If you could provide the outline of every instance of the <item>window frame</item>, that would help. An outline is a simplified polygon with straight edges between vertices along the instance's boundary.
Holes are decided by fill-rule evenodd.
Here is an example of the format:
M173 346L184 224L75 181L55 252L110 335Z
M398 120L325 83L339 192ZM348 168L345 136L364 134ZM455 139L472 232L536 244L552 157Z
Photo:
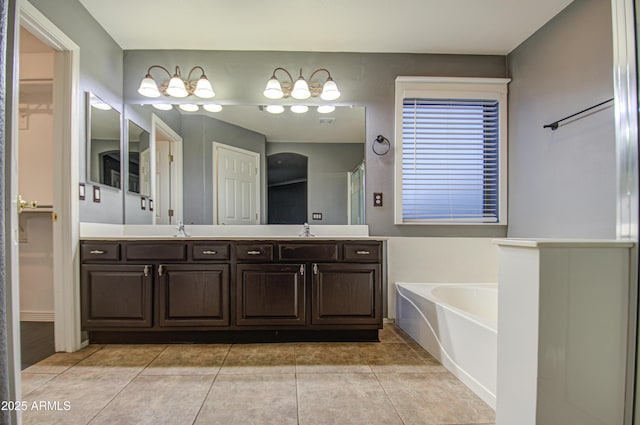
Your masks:
M507 225L508 199L507 193L508 187L508 137L507 114L508 84L511 80L507 78L439 77L412 77L398 76L395 81L395 139L396 145L394 162L395 170L394 225L475 225L486 226ZM485 222L480 220L454 219L428 219L416 221L403 221L402 177L403 159L402 151L403 137L402 133L403 103L405 98L446 99L464 99L495 100L499 101L498 176L498 183L499 187L498 196L498 222Z

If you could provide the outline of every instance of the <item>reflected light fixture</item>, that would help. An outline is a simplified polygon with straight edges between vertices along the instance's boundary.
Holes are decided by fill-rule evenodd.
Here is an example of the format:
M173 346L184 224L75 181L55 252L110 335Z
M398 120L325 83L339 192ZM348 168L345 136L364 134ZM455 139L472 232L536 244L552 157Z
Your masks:
M186 79L183 79L179 66L175 66L175 72L172 76L168 69L159 65L153 65L149 67L145 76L142 80L138 89L138 93L146 97L156 98L162 95L179 98L183 98L192 95L202 98L211 98L215 96L211 83L206 76L204 70L201 66L194 66L189 72ZM167 75L169 79L162 81L159 87L151 74L152 69L162 69ZM202 75L196 80L191 78L194 71L200 71Z
M324 68L320 68L312 72L308 80L304 79L301 68L298 79L294 82L292 75L284 68L278 67L274 69L271 77L268 81L263 93L266 98L274 99L286 98L290 96L296 99L304 100L310 97L319 97L324 100L335 100L341 95L335 82L332 78L330 72ZM327 78L322 84L318 82L313 81L314 76L320 72L327 72ZM281 81L275 76L278 71L284 72L289 80Z
M292 105L290 108L291 111L295 113L304 113L308 111L308 106L304 105Z
M266 109L267 112L274 114L279 114L283 112L284 112L285 109L284 106L280 105L267 105L265 109Z
M209 112L218 112L222 111L223 108L222 105L216 104L204 104L203 107L203 109Z
M160 104L152 104L152 105L154 108L159 110L164 111L172 110L173 108L174 107L170 104L166 104L162 103Z
M331 105L321 105L317 107L317 112L322 114L329 113L335 111L335 106Z
M199 110L199 106L195 104L180 104L179 107L182 110L188 112L195 112Z
M111 106L104 102L99 98L92 93L90 93L90 105L95 108L97 109L104 110L111 110L112 108Z

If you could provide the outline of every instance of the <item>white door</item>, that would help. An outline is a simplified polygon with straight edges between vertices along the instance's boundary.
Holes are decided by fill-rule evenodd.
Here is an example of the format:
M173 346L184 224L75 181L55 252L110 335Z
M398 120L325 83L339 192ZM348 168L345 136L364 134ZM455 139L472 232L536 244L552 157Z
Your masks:
M156 149L156 177L155 181L156 187L156 193L154 201L154 212L156 220L156 224L171 224L173 216L171 201L171 157L170 142L167 140L159 140L157 139L155 143Z
M214 224L236 225L241 224L259 224L260 220L259 207L259 154L257 153L213 142L214 185L217 189L214 198Z

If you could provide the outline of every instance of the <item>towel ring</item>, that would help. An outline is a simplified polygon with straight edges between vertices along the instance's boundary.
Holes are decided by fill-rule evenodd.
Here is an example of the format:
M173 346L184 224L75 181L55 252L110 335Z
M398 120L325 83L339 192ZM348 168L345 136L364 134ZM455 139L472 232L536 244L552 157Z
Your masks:
M381 135L378 135L374 141L372 145L372 149L375 154L380 156L384 155L388 153L390 149L390 144L389 140L385 137ZM376 148L376 146L378 146L380 145L383 147Z

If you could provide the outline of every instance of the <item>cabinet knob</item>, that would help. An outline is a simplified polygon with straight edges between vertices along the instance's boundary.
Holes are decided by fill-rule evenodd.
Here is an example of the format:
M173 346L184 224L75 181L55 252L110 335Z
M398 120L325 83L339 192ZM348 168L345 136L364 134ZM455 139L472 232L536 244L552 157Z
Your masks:
M92 250L91 249L90 254L99 255L103 254L106 252L102 250Z
M216 255L217 253L217 251L208 250L204 250L203 252L202 250L202 254L207 255Z
M159 265L158 268L158 275L161 276L163 275L163 269L164 271L163 265Z
M261 251L257 250L251 250L247 252L247 255L260 255L261 253Z
M149 267L150 266L146 265L144 267L143 273L145 277L148 277L149 273Z
M369 255L370 253L370 251L364 250L360 250L356 251L356 254L361 255Z

